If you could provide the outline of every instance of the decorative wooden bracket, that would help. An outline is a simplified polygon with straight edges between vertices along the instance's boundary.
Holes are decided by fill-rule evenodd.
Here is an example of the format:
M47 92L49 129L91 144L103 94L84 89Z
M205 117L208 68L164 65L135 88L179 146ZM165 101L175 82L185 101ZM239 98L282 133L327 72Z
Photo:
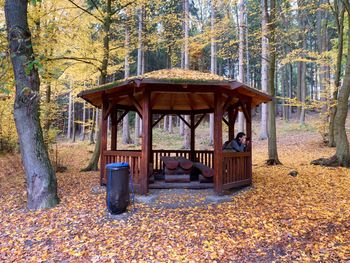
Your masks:
M190 128L191 128L191 126L179 113L177 116Z
M118 119L117 118L116 125L118 125L122 119L126 116L129 111L127 110L126 109Z
M143 115L141 113L143 112L142 109L141 105L140 105L133 95L129 95L129 97L131 101L135 107L139 114L139 115Z
M152 124L152 128L156 125L164 118L165 114L163 114Z
M195 130L197 128L202 121L206 115L207 114L202 114L202 115L199 120L195 123L194 128Z
M226 100L223 107L223 111L225 112L229 106L229 104L231 101L233 97L234 96L229 96Z
M247 110L246 105L241 101L240 100L240 104L245 117L248 122L252 121L251 120L250 115Z

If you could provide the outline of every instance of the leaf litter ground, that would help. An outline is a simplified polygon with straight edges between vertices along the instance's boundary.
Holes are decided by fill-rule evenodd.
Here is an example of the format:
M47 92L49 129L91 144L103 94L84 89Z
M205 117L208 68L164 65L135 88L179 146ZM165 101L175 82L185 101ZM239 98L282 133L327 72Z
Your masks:
M279 154L284 166L269 167L264 164L266 156L266 142L254 142L253 187L232 197L231 201L219 204L202 204L201 194L196 201L199 205L170 208L165 204L171 202L182 202L188 198L187 193L169 195L166 199L157 201L159 205L136 204L136 210L125 220L110 220L106 215L105 194L94 194L92 189L99 184L98 172L80 173L79 169L85 164L89 157L84 144L62 144L60 154L66 158L67 172L58 174L58 184L61 203L56 207L49 210L31 212L26 209L26 197L24 176L18 155L0 155L0 261L5 262L21 261L36 262L42 261L57 262L169 262L288 261L350 261L350 170L343 168L328 168L309 165L311 160L332 155L334 150L320 145L318 135L295 134L283 136L279 142ZM300 173L296 178L288 175L290 169L295 169Z

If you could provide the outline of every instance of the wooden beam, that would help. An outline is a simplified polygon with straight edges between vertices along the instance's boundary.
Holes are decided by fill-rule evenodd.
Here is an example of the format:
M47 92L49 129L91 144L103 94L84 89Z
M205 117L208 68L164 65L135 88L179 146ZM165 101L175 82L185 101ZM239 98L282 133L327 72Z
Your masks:
M207 114L202 114L202 115L198 121L197 122L196 124L195 122L195 128L194 126L195 130L199 125L206 115Z
M166 114L162 114L152 125L152 128L160 122L164 117L165 115L166 117Z
M140 114L144 111L143 110L141 106L138 101L137 101L133 95L129 95L129 97L131 101L137 110Z
M223 114L222 101L223 101L221 93L215 93L215 97L214 102L215 100L214 119L214 186L215 192L220 196L223 192L223 163L222 140L222 122Z
M121 121L128 113L129 111L128 110L124 110L124 111L120 117L116 120L116 125L118 125Z
M191 126L179 113L177 116L190 128L191 128Z
M154 95L151 101L151 108L153 108L154 107L156 102L160 95L160 93L154 93Z
M228 96L228 97L225 102L223 108L224 113L227 109L227 107L228 107L230 102L232 101L233 97L234 96Z

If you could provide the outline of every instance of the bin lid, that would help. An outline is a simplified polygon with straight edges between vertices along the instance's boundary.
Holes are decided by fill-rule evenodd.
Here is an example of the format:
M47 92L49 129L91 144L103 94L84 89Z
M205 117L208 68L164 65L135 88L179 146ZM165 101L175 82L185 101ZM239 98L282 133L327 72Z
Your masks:
M108 169L119 168L124 168L129 167L129 164L126 162L121 162L117 163L110 163L106 165L107 170Z

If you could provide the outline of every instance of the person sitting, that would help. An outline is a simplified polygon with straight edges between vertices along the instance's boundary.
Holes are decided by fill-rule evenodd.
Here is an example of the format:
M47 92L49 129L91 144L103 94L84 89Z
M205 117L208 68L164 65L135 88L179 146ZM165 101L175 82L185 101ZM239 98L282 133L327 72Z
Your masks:
M224 143L223 148L225 150L231 150L237 152L242 152L246 151L247 141L246 134L240 131L232 141L228 141Z

